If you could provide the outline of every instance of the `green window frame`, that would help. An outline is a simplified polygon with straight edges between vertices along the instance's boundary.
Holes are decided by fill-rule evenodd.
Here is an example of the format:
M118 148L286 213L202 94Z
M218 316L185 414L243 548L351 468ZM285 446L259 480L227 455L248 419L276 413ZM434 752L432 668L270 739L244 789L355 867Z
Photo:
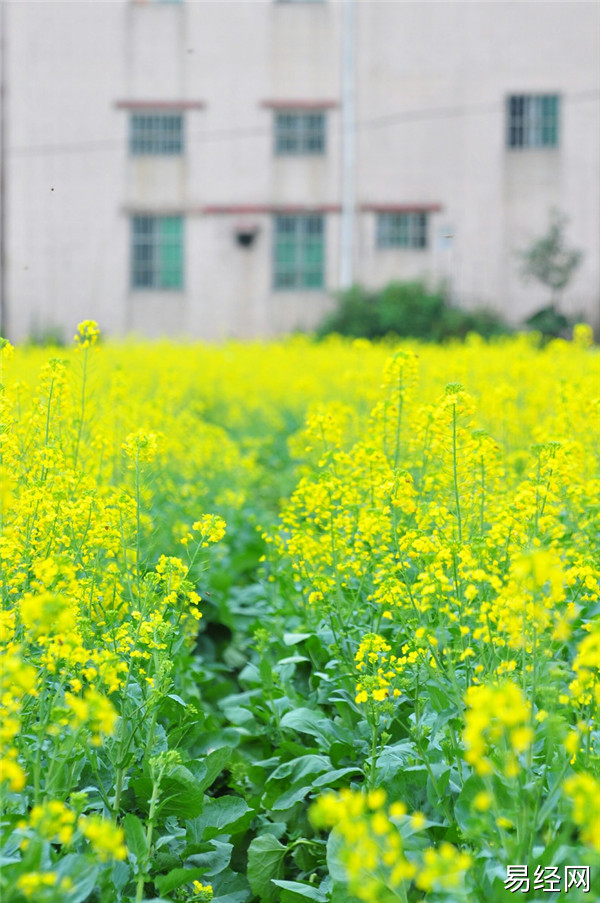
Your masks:
M560 98L557 94L543 94L541 95L512 95L507 98L507 146L511 149L542 148L557 148L559 140Z
M184 224L182 216L166 216L134 215L131 219L131 288L135 290L182 290L184 286Z
M184 122L184 117L182 113L144 113L134 112L130 114L129 127L129 147L131 156L174 156L183 154L185 145Z
M294 155L324 155L326 151L326 114L322 112L311 112L283 111L274 113L274 122L275 154L279 156Z
M276 290L293 290L302 289L316 290L324 288L325 264L325 217L319 214L286 215L275 215L274 222L274 272L273 285Z
M412 212L379 213L377 217L377 231L376 242L378 248L402 248L425 249L428 245L428 216L426 212L410 211Z

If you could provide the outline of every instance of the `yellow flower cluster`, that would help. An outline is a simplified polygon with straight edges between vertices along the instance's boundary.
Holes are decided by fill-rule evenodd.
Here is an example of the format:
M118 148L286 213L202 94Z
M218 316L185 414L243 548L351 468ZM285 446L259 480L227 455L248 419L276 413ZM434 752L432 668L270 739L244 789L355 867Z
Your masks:
M589 343L589 331L579 330L573 342L553 341L540 352L528 336L486 347L473 337L460 349L418 348L418 361L409 348L391 358L379 396L352 404L321 404L293 440L292 451L301 460L300 481L283 511L281 529L269 535L268 565L282 575L282 587L294 586L303 630L326 625L337 640L336 655L344 655L343 639L350 638L347 662L360 672L353 698L364 706L373 735L367 780L375 781L379 746L391 730L393 714L386 701L401 691L403 711L412 704L409 726L416 760L424 762L435 790L440 747L448 769L465 759L481 788L468 803L473 814L493 810L497 827L513 828L521 839L532 829L514 814L504 815L497 791L503 785L515 808L520 801L516 778L546 795L539 772L542 749L559 772L597 763L597 715L600 698L600 640L595 616L600 590L597 519L600 502L597 456L600 414L598 353ZM453 814L440 788L437 805L451 823ZM444 728L439 725L452 710L454 715ZM493 844L510 842L496 835Z
M209 903L213 898L213 889L211 884L204 885L200 882L194 879L193 884L193 890L194 894L193 899L194 903Z
M2 692L0 698L0 783L6 782L11 791L18 792L24 788L26 781L26 772L17 760L18 750L15 743L21 729L21 714L28 697L38 695L36 668L22 661L19 647L5 637L3 642L2 671ZM11 630L8 636L12 636Z
M424 658L424 652L420 649L410 649L409 644L403 644L400 657L391 653L391 646L378 634L369 633L364 635L355 656L355 669L361 674L361 680L357 683L355 700L356 704L365 703L370 699L378 703L397 698L401 696L401 688L393 685L396 679L410 666Z
M159 434L141 429L133 433L128 435L122 445L123 451L130 462L129 466L133 469L140 464L147 464L154 460L158 450L159 442L162 437Z
M479 775L488 775L494 771L494 763L500 763L506 777L515 777L519 772L518 756L530 747L534 734L531 724L531 708L519 686L509 680L497 686L473 685L466 691L465 700L467 706L463 736L466 749L465 758L475 769Z
M390 890L399 899L406 899L406 893L412 881L420 889L428 891L450 890L463 886L465 873L472 863L470 855L445 842L438 848L427 847L407 856L404 849L400 827L409 823L413 831L419 831L427 822L419 812L408 818L406 807L401 801L386 805L386 792L380 788L368 793L347 790L326 793L315 802L310 811L311 822L318 828L333 828L341 841L340 857L347 872L349 891L366 903L375 903L389 899Z
M159 730L157 703L170 692L179 649L189 649L197 631L200 574L214 545L238 528L259 527L268 545L264 570L281 584L298 632L327 631L346 680L371 727L399 718L416 762L428 767L428 791L452 796L470 768L481 785L471 810L482 814L496 805L494 780L516 790L519 769L529 769L522 786L546 788L532 772L540 748L560 759L560 769L585 769L562 785L585 843L595 825L582 800L596 798L587 777L597 759L599 636L595 615L600 585L597 514L600 508L598 356L585 329L541 348L527 335L486 345L473 336L462 347L402 346L329 339L318 346L299 336L279 343L213 346L129 343L88 353L98 342L98 325L88 320L78 328L77 348L48 361L46 351L2 348L2 455L0 560L2 601L0 636L3 658L1 776L10 810L22 813L25 794L35 819L85 755L95 767L112 763L114 812L126 797L137 741L152 751ZM465 872L464 854L446 845L414 852L401 839L402 811L371 795L329 796L330 819L347 847L353 884L367 895L401 865L393 880L414 882L413 895L445 888L444 877ZM117 830L87 821L87 854L102 859L122 850ZM275 527L273 514L293 465L298 479ZM376 786L378 754L387 741L372 732L369 786ZM33 873L22 894L41 899L45 879ZM430 735L437 731L433 766L425 760ZM427 818L413 812L409 829L424 830ZM65 815L53 837L73 827ZM551 744L553 729L566 743Z
M579 827L582 841L600 853L600 781L591 774L586 772L581 772L570 777L563 784L564 793L571 803L574 823Z
M44 804L34 806L29 814L29 825L41 838L62 844L69 844L74 834L76 821L76 813L59 800L52 800ZM27 827L27 823L24 819L19 826L23 828Z
M100 335L100 330L98 324L92 320L85 320L78 324L77 330L74 336L74 340L79 348L84 348L89 347L97 343Z
M126 857L123 830L113 822L95 815L85 817L64 803L64 795L75 791L82 766L103 769L104 781L113 781L114 812L118 815L129 768L142 756L145 743L151 753L156 739L158 707L172 688L173 653L182 646L191 647L197 632L199 595L190 569L225 533L225 517L203 513L203 499L215 500L238 467L249 482L238 447L219 444L222 431L203 422L178 424L179 412L187 408L189 385L171 409L171 431L163 437L155 411L136 395L136 376L130 371L128 393L121 368L103 354L87 355L100 336L96 323L87 320L78 327L76 342L81 358L66 350L64 359L40 360L40 351L16 352L9 367L22 368L23 381L3 373L5 384L2 408L2 493L0 646L2 666L0 779L8 810L20 813L28 805L22 849L33 841L66 845L85 844L86 855L101 863ZM183 499L179 512L197 532L188 564L170 555L158 556L150 541L155 530L154 495L162 499ZM33 873L19 884L23 896L44 900L49 873ZM160 445L172 452L178 442L172 466L163 471L156 460ZM209 438L204 444L199 438L197 460L189 461L189 445L203 430ZM167 545L172 548L177 525L168 523ZM134 738L139 738L140 752L132 754ZM31 370L42 365L38 383ZM11 356L4 346L3 367Z
M192 529L200 533L203 547L208 547L209 544L218 542L225 536L226 530L226 525L223 518L215 515L204 515L201 519L192 525Z
M570 696L580 705L594 705L600 708L600 622L596 621L586 624L585 628L588 632L579 643L572 667L577 676L569 685Z
M71 878L67 877L60 878L54 871L41 872L33 871L20 876L16 884L17 889L21 892L27 900L42 901L48 899L56 899L56 892L62 893L66 895L73 889L73 882Z
M79 697L67 691L65 695L65 702L68 709L73 713L70 720L76 731L84 726L90 731L90 741L93 746L100 746L103 741L103 736L110 736L114 733L118 715L111 701L91 687L84 692L83 697Z
M88 816L79 818L78 825L79 829L89 842L95 854L101 862L106 862L112 860L124 860L127 855L124 833L122 829L109 820L98 816Z
M472 865L472 858L467 852L462 852L448 842L442 842L438 849L430 848L426 849L423 854L423 864L415 880L417 887L426 891L461 887L465 871Z

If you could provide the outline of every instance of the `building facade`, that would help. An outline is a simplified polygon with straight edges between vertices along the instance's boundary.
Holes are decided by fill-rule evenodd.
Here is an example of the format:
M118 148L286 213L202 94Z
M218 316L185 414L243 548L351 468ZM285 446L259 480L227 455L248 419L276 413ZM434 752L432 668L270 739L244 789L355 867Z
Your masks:
M444 284L457 304L496 309L516 323L548 302L543 287L522 282L518 253L546 232L553 207L568 216L567 239L584 257L562 301L566 313L581 312L597 326L600 311L600 6L594 2L454 2L355 0L353 4L331 0L162 0L80 0L72 2L3 2L2 45L3 243L2 270L4 331L17 341L33 333L59 329L68 337L79 319L95 318L106 333L224 338L265 336L316 325L344 280L341 243L342 219L352 228L352 279L374 289L392 280L425 279L432 285Z

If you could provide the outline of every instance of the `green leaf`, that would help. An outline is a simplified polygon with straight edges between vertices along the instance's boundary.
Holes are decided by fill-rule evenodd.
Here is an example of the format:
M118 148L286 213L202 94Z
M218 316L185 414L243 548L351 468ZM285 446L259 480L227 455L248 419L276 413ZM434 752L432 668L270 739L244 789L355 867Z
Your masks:
M327 756L310 754L297 757L278 766L269 777L267 784L283 779L290 779L287 783L297 783L304 776L323 772L330 768L331 762Z
M279 811L288 809L305 798L312 789L312 784L307 784L303 783L298 786L291 787L286 791L271 804L271 809Z
M189 822L187 826L189 839L196 842L205 841L224 833L232 834L240 831L247 827L255 811L249 808L245 801L239 797L227 796L213 799L206 798L201 814Z
M194 818L201 813L204 803L204 791L212 785L230 758L231 747L223 747L213 751L201 761L190 763L189 769L180 764L174 768L168 776L164 778L161 785L159 811L163 817L173 815L179 818ZM152 783L149 777L145 776L133 782L132 786L139 804L147 808L152 791Z
M125 816L122 823L124 828L126 843L129 852L135 856L137 863L142 863L146 861L148 854L148 850L146 840L146 836L143 824L139 818L135 815L131 813Z
M281 659L277 662L277 666L289 664L293 664L310 661L310 659L305 656L297 655L286 657Z
M203 792L211 786L224 769L229 761L232 751L231 747L225 746L212 751L202 761L199 769L197 764L191 766L197 779L199 788Z
M333 770L319 776L312 782L312 786L315 788L323 786L331 786L341 778L353 773L362 773L362 770L358 767L346 767L334 770Z
M151 861L151 870L153 874L162 874L181 866L182 857L162 850L156 852L156 848Z
M268 688L271 688L273 684L273 679L272 666L269 660L263 657L260 662L259 669L259 674L264 686Z
M283 637L283 641L285 645L290 646L295 645L309 638L313 634L307 633L284 633Z
M126 862L120 861L116 861L112 868L112 881L117 891L121 892L130 879L132 871L131 867Z
M272 773L267 782L262 802L264 807L279 810L287 809L305 798L316 783L314 776L330 769L331 763L327 756L309 754L298 757L282 764ZM283 794L276 796L273 791L275 785L280 781L285 781L286 789Z
M475 796L480 792L486 789L485 785L480 777L472 774L464 783L462 790L454 805L454 815L459 827L466 837L480 836L486 822L485 816L475 811L473 804ZM509 792L493 775L492 782L494 795L500 812L508 817L513 815L514 803Z
M447 712L453 709L449 697L439 685L440 684L431 681L426 684L427 697L436 712Z
M281 720L280 724L282 728L285 728L299 732L306 733L314 737L319 737L328 748L334 739L343 739L336 736L336 731L333 723L322 714L314 710L303 707L286 713Z
M253 840L248 849L248 862L247 875L252 891L265 903L274 903L278 898L277 888L272 884L272 880L281 877L283 870L283 859L287 850L272 834L263 834Z
M312 885L294 881L282 880L273 879L272 883L283 889L284 893L281 898L281 903L296 903L296 901L309 900L318 901L318 903L325 903L329 899L327 894L319 888Z
M183 818L195 817L201 811L204 800L204 785L185 766L176 766L172 773L163 782L161 786L160 799L161 799L160 810L162 816L174 815Z
M229 865L233 848L233 844L214 839L206 843L201 844L202 850L191 855L186 860L186 864L201 868L208 878L216 875L223 871Z
M204 876L206 872L206 868L175 868L165 875L155 877L153 880L161 895L170 893L173 890L185 884L199 879Z
M388 783L392 783L398 774L403 771L411 757L414 756L414 747L411 741L404 740L397 743L392 746L388 746L383 749L377 760L377 778L378 784Z
M409 809L421 809L425 802L427 781L429 776L425 765L420 764L411 766L398 766L395 774L389 770L384 778L377 777L378 784L388 793L390 799L401 799Z
M331 899L337 903L359 903L356 897L350 895L345 885L333 882L331 889Z
M333 881L345 885L347 882L347 875L345 866L342 861L340 854L344 846L344 841L340 834L333 830L330 834L327 843L327 865L328 871Z
M213 903L246 903L251 899L252 895L247 879L243 875L228 870L211 881L214 893Z
M78 854L68 854L59 861L56 867L57 883L65 877L71 878L73 888L69 895L69 903L83 903L90 895L96 886L99 870L97 866L89 862L88 857Z
M444 763L430 763L431 769L436 781L437 788L436 790L429 775L426 788L428 800L434 811L439 807L440 795L447 795L446 791L448 787L450 776L450 768Z

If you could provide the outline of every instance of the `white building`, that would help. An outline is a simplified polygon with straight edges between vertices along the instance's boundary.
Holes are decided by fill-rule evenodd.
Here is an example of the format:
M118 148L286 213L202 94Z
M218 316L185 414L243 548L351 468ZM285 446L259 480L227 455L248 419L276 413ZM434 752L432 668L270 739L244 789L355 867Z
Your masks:
M494 307L516 322L548 302L541 286L523 284L516 253L547 231L551 207L569 216L568 242L585 255L564 299L565 312L582 311L598 325L600 297L600 5L595 2L454 2L355 0L354 39L343 48L348 3L325 0L170 0L79 0L75 2L3 2L3 236L2 272L4 329L13 339L60 326L68 338L77 321L91 316L109 333L191 335L210 339L231 336L262 336L316 323L340 285L340 241L342 200L354 197L353 279L370 287L423 276L432 283L445 281L460 304ZM355 166L342 167L344 142L355 155ZM351 94L353 72L355 102L342 110L343 99Z

